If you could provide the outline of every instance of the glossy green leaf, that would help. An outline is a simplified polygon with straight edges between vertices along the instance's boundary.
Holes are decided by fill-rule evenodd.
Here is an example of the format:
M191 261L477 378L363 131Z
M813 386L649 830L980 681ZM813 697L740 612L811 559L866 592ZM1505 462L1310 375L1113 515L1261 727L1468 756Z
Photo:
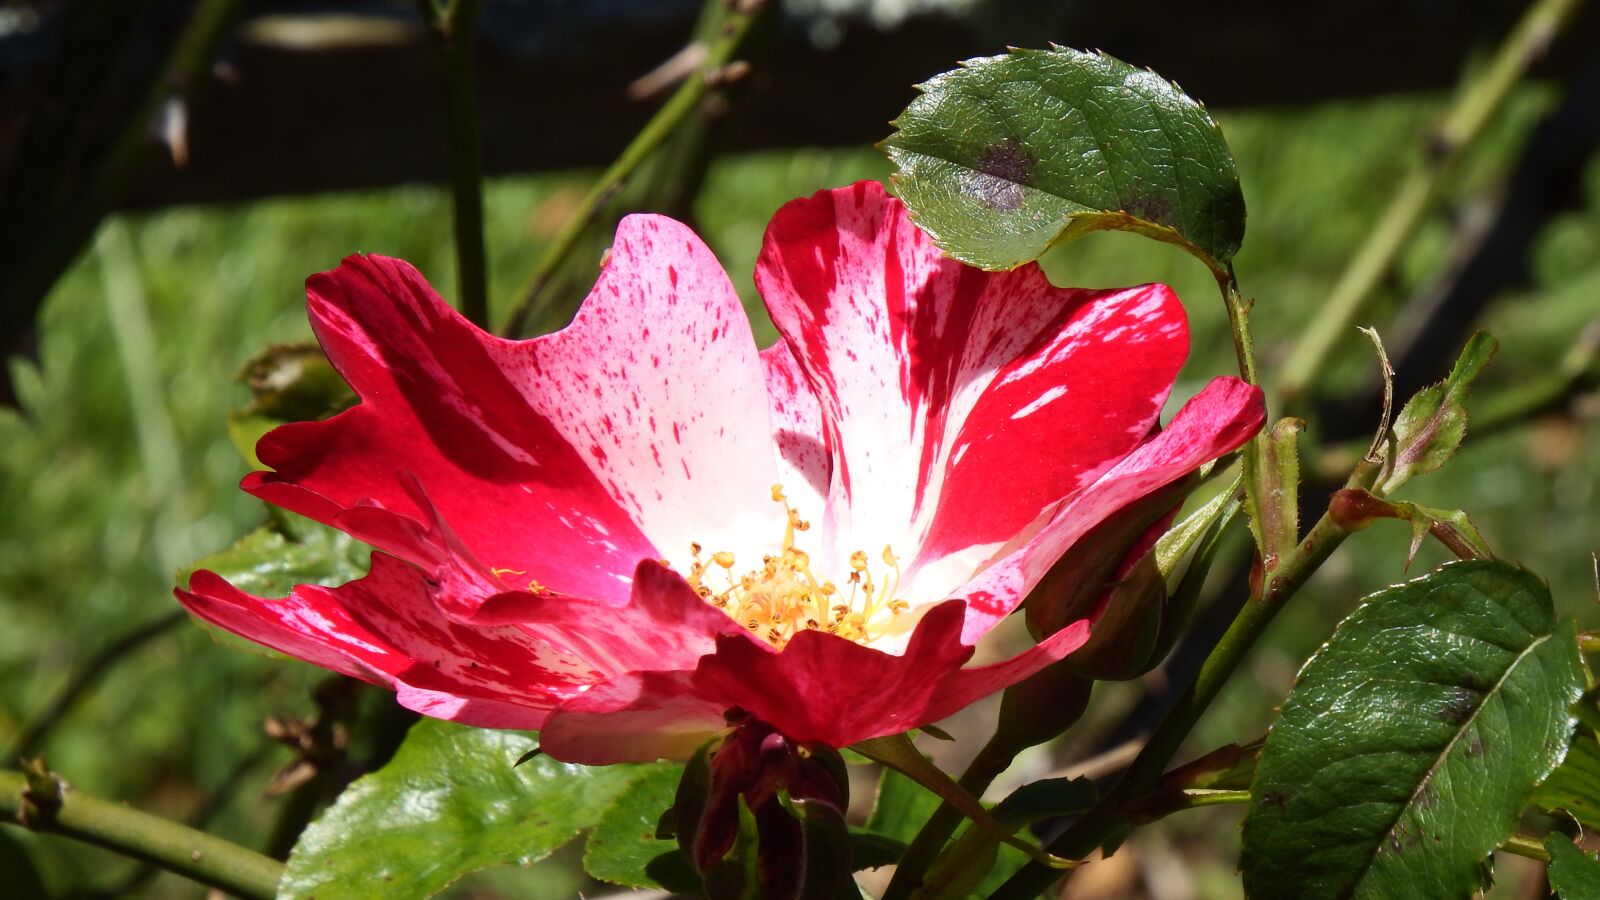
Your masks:
M1233 257L1244 237L1245 208L1235 163L1217 125L1202 106L1165 79L1104 54L1055 47L1048 50L1017 49L1003 55L969 60L920 86L921 93L894 122L897 131L882 145L899 170L893 183L920 225L955 258L990 269L1011 268L1037 258L1052 245L1101 229L1129 230L1183 246L1217 268Z
M1573 817L1587 829L1600 829L1600 743L1592 732L1580 730L1561 764L1534 792L1530 802L1539 808L1548 811L1561 811Z
M1500 561L1455 562L1416 580L1374 594L1344 622L1304 668L1262 750L1244 828L1242 863L1246 892L1253 898L1460 898L1479 888L1487 855L1509 835L1532 788L1560 762L1573 726L1567 710L1581 693L1583 681L1572 622L1557 623L1548 589L1537 577Z
M1498 343L1492 336L1480 331L1471 336L1447 379L1419 392L1406 403L1394 421L1385 470L1380 480L1381 494L1391 493L1412 478L1438 469L1455 453L1466 434L1468 420L1465 403L1474 381L1496 351Z
M186 585L193 572L204 569L216 572L239 589L262 597L285 597L297 584L339 585L366 575L370 561L370 547L339 531L281 509L271 508L271 521L240 539L233 546L198 560L178 573L178 582ZM274 658L280 655L197 618L193 619L221 643Z
M1545 846L1551 857L1547 872L1548 881L1552 890L1560 900L1593 900L1600 897L1600 860L1575 846L1571 839L1559 833L1553 833L1546 838Z
M427 718L415 725L394 757L383 768L354 782L302 835L291 856L279 891L280 900L341 900L345 898L419 898L432 896L466 873L505 863L529 864L545 857L585 828L593 826L641 773L636 766L583 767L539 756L514 769L513 762L536 741L525 733L470 728Z
M664 811L672 807L682 766L658 765L646 768L621 794L599 820L587 840L584 857L584 867L591 876L603 881L632 887L663 888L646 870L656 857L677 849L676 840L656 838L657 825Z
M193 572L203 569L214 571L240 589L260 596L283 597L297 584L337 585L365 576L370 562L370 547L337 530L286 511L274 509L271 521L242 538L231 547L198 560L179 575L184 583Z

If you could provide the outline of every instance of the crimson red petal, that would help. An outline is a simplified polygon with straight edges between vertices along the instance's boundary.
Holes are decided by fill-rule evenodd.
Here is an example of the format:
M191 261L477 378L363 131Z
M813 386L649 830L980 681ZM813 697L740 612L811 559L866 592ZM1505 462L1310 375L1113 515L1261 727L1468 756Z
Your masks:
M1207 462L1241 447L1260 429L1266 416L1261 390L1234 377L1214 378L1202 392L1189 401L1162 432L1132 453L1057 510L1047 526L954 593L969 602L962 640L974 643L999 620L1010 613L1071 544L1126 505L1178 479Z
M426 714L486 727L538 728L552 707L600 677L591 668L511 627L471 627L448 619L436 610L426 576L416 567L384 554L374 554L370 575L337 588L303 585L281 600L262 598L240 591L215 574L204 570L193 575L189 590L176 590L176 597L198 617L251 640L331 670L396 689L401 703Z
M609 677L642 670L692 669L701 657L714 651L718 634L736 634L753 641L729 616L704 601L680 575L655 561L645 560L635 570L629 602L621 607L578 597L551 598L523 592L504 592L488 599L471 618L475 624L513 625L578 657Z
M701 659L694 672L642 672L598 686L558 707L542 732L542 746L556 758L588 764L646 760L676 754L678 758L722 727L722 713L739 707L797 742L817 741L837 747L906 730L944 718L972 702L1031 675L1081 646L1089 634L1086 621L1071 626L1010 660L990 666L962 668L974 650L959 640L964 615L961 602L945 602L930 609L918 624L903 655L894 655L821 632L801 632L780 653L737 633L719 638L716 652Z

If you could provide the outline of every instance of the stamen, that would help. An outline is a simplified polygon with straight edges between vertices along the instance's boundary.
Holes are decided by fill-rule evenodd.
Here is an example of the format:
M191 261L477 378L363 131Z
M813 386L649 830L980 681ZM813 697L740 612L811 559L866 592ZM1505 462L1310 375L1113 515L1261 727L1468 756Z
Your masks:
M727 613L743 627L780 649L800 631L819 630L864 643L871 641L883 612L894 618L910 610L909 604L895 596L902 578L898 559L887 545L881 557L888 570L881 582L873 577L866 552L859 550L849 556L848 594L843 596L835 582L821 578L813 571L810 555L795 546L795 534L808 531L810 526L788 502L780 484L772 486L771 500L784 505L786 516L783 541L779 554L763 556L761 567L734 577L735 555L730 551L718 551L705 558L705 549L698 541L690 544L692 560L686 579L701 598Z

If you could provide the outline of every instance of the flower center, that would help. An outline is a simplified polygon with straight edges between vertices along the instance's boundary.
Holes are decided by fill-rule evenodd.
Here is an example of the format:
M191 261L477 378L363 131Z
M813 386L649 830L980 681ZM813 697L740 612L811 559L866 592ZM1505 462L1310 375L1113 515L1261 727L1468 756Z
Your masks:
M795 535L810 527L788 503L780 485L772 486L772 501L783 504L787 515L781 553L762 557L762 567L734 576L735 555L725 550L706 555L702 544L691 543L693 560L687 581L703 599L722 610L747 629L781 650L794 635L806 630L823 631L865 644L878 635L885 615L891 620L909 610L909 604L896 597L901 575L898 558L887 545L880 556L887 569L875 578L865 551L856 550L849 559L850 570L843 587L818 576L812 569L809 555L795 546Z

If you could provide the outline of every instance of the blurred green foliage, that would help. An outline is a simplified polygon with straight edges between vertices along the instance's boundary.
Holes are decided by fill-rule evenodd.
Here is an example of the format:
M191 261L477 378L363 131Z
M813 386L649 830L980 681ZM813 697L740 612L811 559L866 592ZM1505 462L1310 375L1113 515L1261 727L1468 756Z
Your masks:
M432 186L272 201L231 207L185 208L116 217L53 292L39 320L39 361L10 360L22 410L0 412L0 741L8 745L84 660L120 635L173 609L174 574L186 563L228 545L266 519L261 506L234 487L247 468L227 438L226 414L249 396L232 378L242 364L267 343L308 339L301 282L355 251L409 258L447 298L453 294L448 197ZM290 752L267 744L260 725L268 714L308 715L320 673L303 664L271 660L219 645L203 630L184 623L126 656L48 736L42 747L52 766L86 789L180 819L216 804L208 829L251 846L262 847L280 801L260 791ZM1398 97L1302 108L1218 114L1240 168L1251 215L1236 269L1251 296L1266 367L1327 289L1398 181L1421 154L1420 134L1443 102L1438 97ZM1594 417L1544 420L1468 445L1446 470L1407 487L1404 499L1469 511L1493 547L1551 580L1559 607L1594 623L1590 551L1600 545L1600 454ZM1360 595L1402 578L1407 533L1403 524L1381 523L1351 541L1279 621L1194 736L1195 750L1259 735L1298 667ZM1503 349L1482 382L1484 393L1546 371L1595 311L1600 270L1600 167L1591 166L1588 208L1550 225L1535 251L1536 284L1524 294L1502 298L1487 318ZM879 152L863 149L772 152L715 161L696 207L696 225L722 259L750 307L763 343L774 337L752 289L751 273L766 220L786 199L890 170ZM1125 234L1096 234L1052 252L1044 265L1057 282L1093 287L1166 280L1189 302L1195 350L1176 393L1181 398L1234 364L1221 304L1205 268L1180 250ZM493 181L487 191L490 292L500 321L542 247L588 182L588 172ZM1177 816L1145 840L1153 853L1205 851L1191 869L1201 896L1234 896L1231 810ZM118 887L136 867L92 849L9 831L4 836L28 847L53 895ZM459 896L567 896L582 886L571 850L530 871L502 870L464 881ZM1466 178L1462 196L1493 186L1550 97L1537 88L1525 90ZM1426 228L1391 287L1387 310L1425 283L1444 256L1451 226L1444 216ZM1334 374L1341 384L1355 385L1375 371L1369 349L1353 338ZM1139 688L1135 683L1103 691L1081 731L1114 719ZM166 875L149 883L145 896L198 897L200 889ZM1443 557L1430 547L1411 569L1418 575Z

